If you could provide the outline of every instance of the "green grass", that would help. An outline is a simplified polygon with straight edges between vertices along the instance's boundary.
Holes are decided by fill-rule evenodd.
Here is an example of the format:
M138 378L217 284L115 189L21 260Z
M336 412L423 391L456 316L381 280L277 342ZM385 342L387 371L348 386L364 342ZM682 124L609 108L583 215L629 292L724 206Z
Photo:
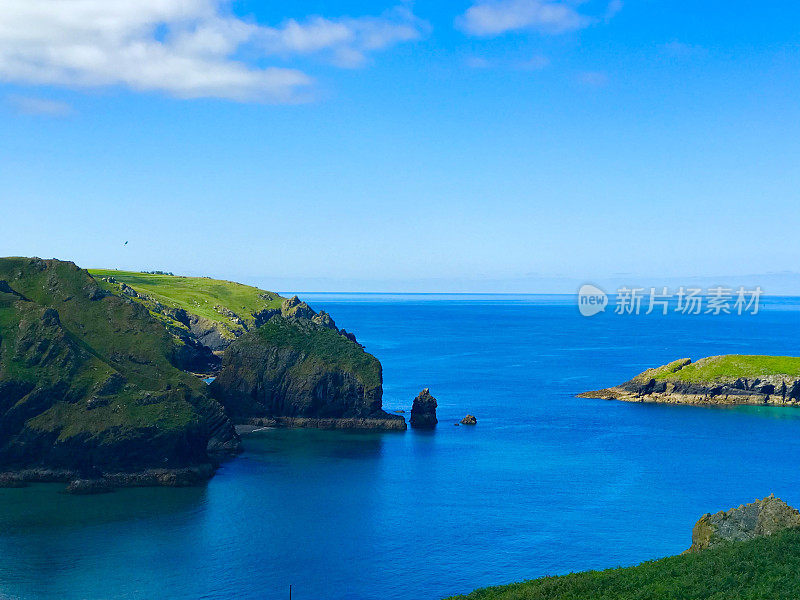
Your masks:
M274 293L238 283L199 277L187 277L102 269L89 269L90 274L97 279L112 277L118 281L128 285L138 292L146 295L167 307L184 309L188 312L216 322L232 325L231 320L214 307L221 306L235 313L249 325L253 324L253 314L265 309L279 309L283 300L281 296ZM102 287L116 292L113 286L101 281Z
M658 380L665 380L682 381L696 383L729 381L739 378L751 379L772 376L800 377L800 357L745 355L723 355L704 358L676 370L671 368L675 363L660 368L656 371L651 372L650 376Z
M478 590L466 596L457 596L451 600L665 600L669 599L744 600L768 599L773 600L794 600L800 597L800 530L788 530L769 537L734 543L696 553L681 555L644 563L633 567L584 572L556 577L547 577L520 583Z

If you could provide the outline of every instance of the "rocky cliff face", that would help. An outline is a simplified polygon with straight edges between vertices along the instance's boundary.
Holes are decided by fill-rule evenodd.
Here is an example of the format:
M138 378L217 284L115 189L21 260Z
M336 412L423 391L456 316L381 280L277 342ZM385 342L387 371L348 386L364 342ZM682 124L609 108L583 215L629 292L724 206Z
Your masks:
M192 352L178 342L144 309L103 291L87 273L68 262L33 259L0 259L0 471L13 472L28 480L77 477L116 477L119 483L155 468L163 473L185 471L200 477L213 472L214 455L238 451L239 441L230 420L202 383L182 371L180 363ZM9 481L15 476L6 474L3 479Z
M438 404L436 400L430 393L429 389L425 388L421 392L413 401L410 420L411 427L416 428L433 428L437 425L438 421L436 414Z
M748 540L758 537L771 535L784 529L800 527L800 512L771 494L769 497L726 511L704 515L695 525L692 532L692 545L687 552L695 552L714 547L727 542Z
M296 310L293 317L274 316L260 328L237 339L225 352L221 371L211 386L212 392L237 423L269 421L288 426L340 428L406 429L403 417L386 414L382 409L382 375L380 363L360 346L344 336L335 328L298 315Z
M610 388L579 394L584 398L610 399L634 402L711 405L726 405L745 404L783 406L794 406L800 404L800 376L787 373L776 373L764 368L752 368L761 359L773 359L785 357L745 357L721 356L705 358L694 363L688 358L678 360L658 368L649 369L626 382ZM730 362L735 366L731 369L716 368L720 362ZM741 370L737 373L734 360L742 361ZM688 369L695 369L692 373L687 373Z

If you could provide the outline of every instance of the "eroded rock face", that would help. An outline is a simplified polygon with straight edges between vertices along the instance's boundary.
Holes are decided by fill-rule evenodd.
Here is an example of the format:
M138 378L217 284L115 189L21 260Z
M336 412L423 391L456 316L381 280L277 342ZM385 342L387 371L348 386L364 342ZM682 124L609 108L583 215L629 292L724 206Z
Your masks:
M468 414L461 420L461 424L466 425L476 425L477 421L476 417L470 414Z
M750 540L756 537L767 536L788 528L800 527L800 512L773 495L727 511L704 515L695 525L692 532L692 544L688 551L695 552L714 547L726 542Z
M405 419L382 411L382 370L379 362L359 346L341 335L338 331L304 318L288 318L275 316L262 327L239 338L225 352L221 371L210 387L214 395L237 423L247 423L261 419L272 419L279 425L330 428L348 427L365 429L406 429Z
M429 389L425 387L414 400L412 406L410 422L411 426L415 428L434 428L438 422L436 411L438 404L436 400L431 394Z

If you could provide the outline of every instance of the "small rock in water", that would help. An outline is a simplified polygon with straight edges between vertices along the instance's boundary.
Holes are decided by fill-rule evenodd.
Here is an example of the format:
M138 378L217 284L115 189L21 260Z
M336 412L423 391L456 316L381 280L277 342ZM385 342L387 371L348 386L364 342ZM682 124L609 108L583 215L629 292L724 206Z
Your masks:
M438 405L437 401L430 393L429 389L425 388L413 401L410 420L411 427L418 428L434 428L438 422L436 415L436 410Z
M461 424L468 425L476 425L477 421L476 417L470 414L468 414L461 420Z

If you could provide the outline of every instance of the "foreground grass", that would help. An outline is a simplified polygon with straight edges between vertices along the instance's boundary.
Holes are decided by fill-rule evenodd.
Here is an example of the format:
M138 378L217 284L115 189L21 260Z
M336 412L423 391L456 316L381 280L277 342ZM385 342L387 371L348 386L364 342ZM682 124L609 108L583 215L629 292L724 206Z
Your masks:
M698 383L734 380L738 378L754 379L777 375L784 375L790 377L800 377L800 357L745 355L724 355L705 358L681 367L676 362L661 368L652 376L656 379L665 380L675 380ZM669 368L675 364L677 369Z
M585 572L556 577L548 577L504 586L481 589L466 596L457 596L450 600L651 600L674 599L753 600L757 599L794 600L800 597L800 530L788 530L773 536L735 543L697 553L681 555L644 563L633 567Z
M199 277L188 277L102 269L89 269L90 274L97 279L112 277L168 307L181 308L192 314L196 314L212 321L227 323L229 319L216 307L222 307L235 313L245 321L252 320L251 315L265 309L280 308L283 298L274 293L238 283Z

